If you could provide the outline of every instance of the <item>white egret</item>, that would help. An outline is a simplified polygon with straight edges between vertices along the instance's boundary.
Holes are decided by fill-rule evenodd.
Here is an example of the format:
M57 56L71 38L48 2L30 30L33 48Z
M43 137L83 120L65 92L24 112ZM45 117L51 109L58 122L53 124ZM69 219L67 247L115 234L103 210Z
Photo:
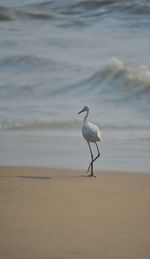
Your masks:
M99 156L100 158L100 152L97 143L99 141L101 141L101 133L98 127L94 124L88 121L87 122L87 118L89 113L89 108L90 107L86 106L77 114L83 113L81 112L86 112L86 114L84 118L82 130L83 137L85 138L88 144L91 156L91 162L88 168L87 172L88 174L90 167L91 169L91 174L88 176L95 176L93 172L93 164L96 160ZM95 143L97 150L98 153L96 157L94 158L90 144L91 143Z

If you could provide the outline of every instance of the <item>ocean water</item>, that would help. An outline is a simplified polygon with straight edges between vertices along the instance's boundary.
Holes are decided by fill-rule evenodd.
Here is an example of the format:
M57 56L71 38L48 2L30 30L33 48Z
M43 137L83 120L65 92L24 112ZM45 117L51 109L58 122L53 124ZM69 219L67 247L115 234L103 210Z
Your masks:
M86 168L90 160L88 147L81 134L83 115L76 115L86 104L90 106L90 120L96 123L101 129L103 141L99 145L102 157L96 162L96 169L150 172L150 28L150 0L141 0L60 0L47 1L41 0L0 0L0 144L0 165L32 165L71 168Z

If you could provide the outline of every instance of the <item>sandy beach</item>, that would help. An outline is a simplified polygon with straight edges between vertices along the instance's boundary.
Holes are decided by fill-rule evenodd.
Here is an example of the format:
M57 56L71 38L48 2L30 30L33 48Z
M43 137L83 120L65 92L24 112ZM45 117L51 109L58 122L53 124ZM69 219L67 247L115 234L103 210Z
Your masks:
M19 167L0 167L0 258L3 259L66 259L77 258L86 259L90 258L95 259L142 259L149 259L150 251L150 175L146 174L105 172L96 172L97 178L82 177L86 173L82 171L73 170Z

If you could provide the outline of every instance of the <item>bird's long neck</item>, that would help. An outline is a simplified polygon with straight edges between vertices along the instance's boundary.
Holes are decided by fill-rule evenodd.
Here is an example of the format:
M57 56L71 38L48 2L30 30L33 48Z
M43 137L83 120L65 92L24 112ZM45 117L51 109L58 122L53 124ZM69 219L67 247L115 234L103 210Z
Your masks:
M88 110L84 118L84 124L86 122L89 112Z

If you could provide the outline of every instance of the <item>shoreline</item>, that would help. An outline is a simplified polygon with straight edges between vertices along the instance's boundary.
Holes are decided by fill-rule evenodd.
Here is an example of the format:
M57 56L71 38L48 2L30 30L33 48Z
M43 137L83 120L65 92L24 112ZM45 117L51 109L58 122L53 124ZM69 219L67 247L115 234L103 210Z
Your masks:
M29 174L38 174L36 175L40 177L40 175L44 173L45 177L47 176L47 177L51 175L54 176L61 176L59 175L66 176L73 176L84 177L88 176L86 168L84 169L69 168L59 167L40 166L22 165L0 165L0 177L6 176L2 174L10 173L14 176L15 173L21 173L22 176L23 172L25 173L27 177L31 175ZM150 172L146 171L136 171L130 170L132 171L122 170L108 170L110 169L104 170L106 169L102 170L95 169L94 172L95 176L110 175L114 176L119 175L133 175L150 176ZM20 175L16 175L17 177Z
M53 258L68 259L72 258L85 259L100 259L98 258L113 259L119 258L126 259L146 259L150 253L150 249L149 245L150 241L150 174L140 173L127 173L96 171L96 178L84 177L87 173L82 170L77 170L28 167L12 167L0 166L0 173L0 259L30 259L34 258L41 259Z

